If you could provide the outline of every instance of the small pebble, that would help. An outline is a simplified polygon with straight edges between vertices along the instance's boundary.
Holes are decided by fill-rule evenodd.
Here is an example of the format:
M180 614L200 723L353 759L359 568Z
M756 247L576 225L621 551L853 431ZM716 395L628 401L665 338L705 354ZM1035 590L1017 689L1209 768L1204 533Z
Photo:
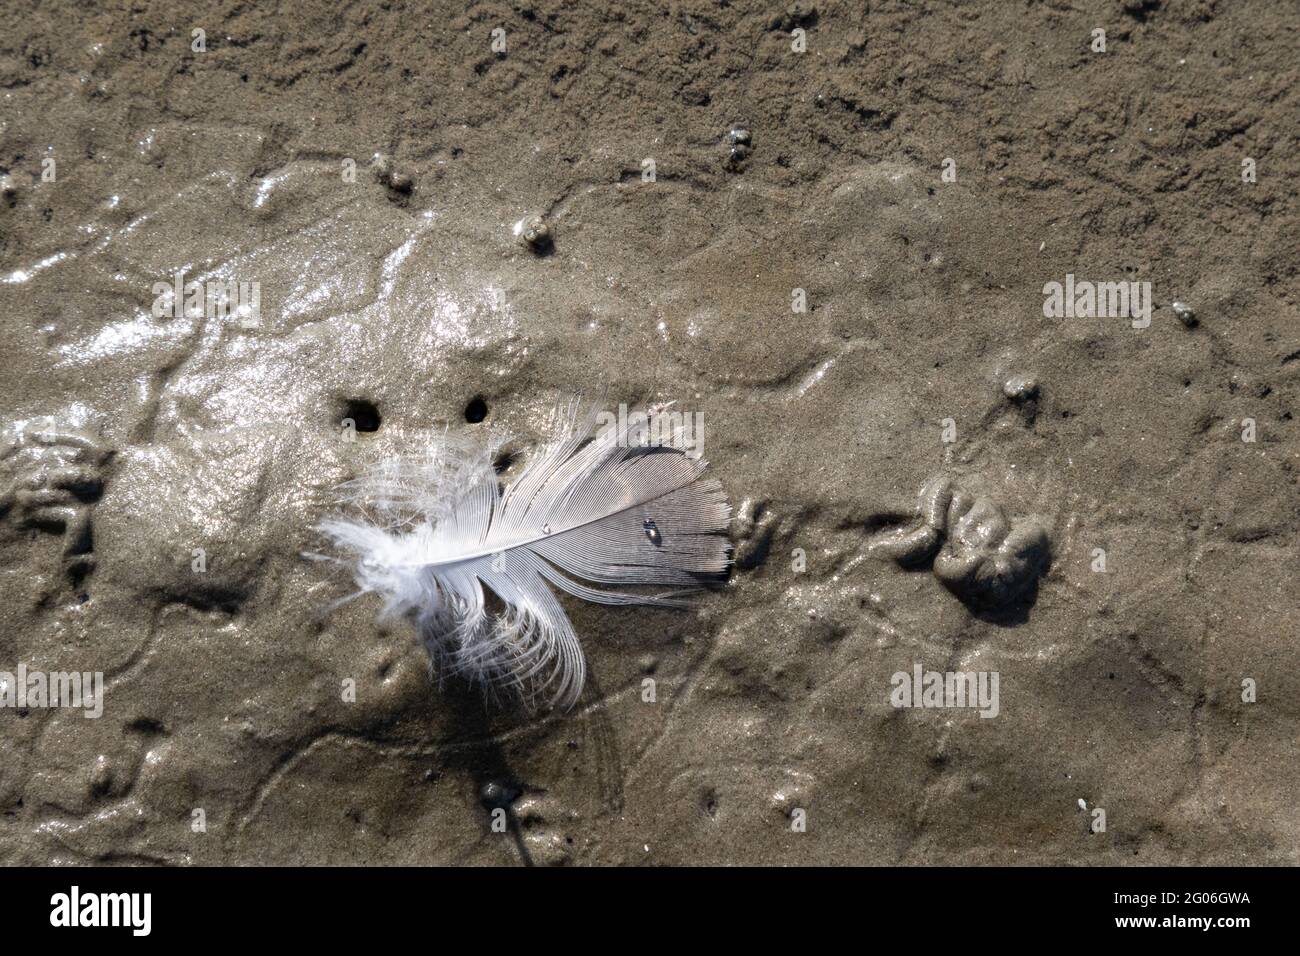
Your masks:
M732 166L737 165L747 158L750 152L752 140L752 135L749 130L742 127L734 127L727 133L727 140L730 145L728 161Z
M413 181L410 176L396 171L391 157L384 153L376 153L371 164L371 168L376 181L388 188L403 194L409 194L413 188Z
M1036 399L1040 390L1038 382L1033 377L1017 375L1006 380L1003 384L1002 389L1005 396L1015 402L1023 402Z
M523 221L516 227L516 231L522 243L534 252L540 253L549 249L553 241L551 226L540 216L534 216Z
M90 791L92 796L102 796L110 793L113 788L115 778L113 768L107 757L100 754L96 759L90 782Z
M483 785L480 791L480 801L487 808L504 808L510 806L519 796L518 789L502 781L491 781Z
M1175 301L1172 305L1172 309L1175 314L1184 325L1189 328L1194 327L1198 323L1193 309L1185 303Z

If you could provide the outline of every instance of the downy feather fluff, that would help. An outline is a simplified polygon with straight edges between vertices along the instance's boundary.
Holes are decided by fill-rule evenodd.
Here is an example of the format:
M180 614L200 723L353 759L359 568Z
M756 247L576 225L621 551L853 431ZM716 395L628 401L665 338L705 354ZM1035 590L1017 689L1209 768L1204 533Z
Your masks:
M351 567L361 595L373 591L385 598L381 616L411 614L435 663L494 689L508 689L531 706L543 701L568 709L578 700L585 681L584 655L575 632L552 588L598 604L680 606L685 592L724 574L728 564L726 529L731 511L719 481L701 478L706 464L675 449L677 434L661 445L643 446L626 422L595 434L596 412L580 416L576 401L555 411L555 437L535 450L516 479L502 490L493 466L499 443L473 450L446 440L414 457L392 458L341 489L353 513L327 518L318 525ZM672 590L651 595L608 590L600 586L652 585Z

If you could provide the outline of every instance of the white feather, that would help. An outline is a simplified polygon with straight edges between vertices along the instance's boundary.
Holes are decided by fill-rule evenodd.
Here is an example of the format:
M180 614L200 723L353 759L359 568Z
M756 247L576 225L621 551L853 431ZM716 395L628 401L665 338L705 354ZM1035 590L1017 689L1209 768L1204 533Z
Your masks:
M680 605L683 593L725 573L728 564L726 530L731 511L719 482L700 478L706 464L675 449L676 434L660 446L639 446L626 424L594 435L595 411L579 420L576 402L556 411L556 437L535 451L515 481L502 491L492 464L499 445L470 450L447 441L416 458L394 458L342 489L359 514L330 517L318 525L351 564L360 593L375 592L384 597L383 615L412 613L433 660L492 688L509 688L530 704L540 700L571 708L583 689L586 665L578 639L551 586L583 599L604 604ZM676 590L657 594L624 593L592 585L655 585ZM500 611L489 611L486 590L499 597Z

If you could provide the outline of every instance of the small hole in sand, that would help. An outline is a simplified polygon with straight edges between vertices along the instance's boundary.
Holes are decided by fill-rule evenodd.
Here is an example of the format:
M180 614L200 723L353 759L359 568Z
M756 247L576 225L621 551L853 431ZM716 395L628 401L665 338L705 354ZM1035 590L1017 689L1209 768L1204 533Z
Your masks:
M346 402L342 417L344 419L351 419L357 431L371 433L378 431L382 420L376 405L369 401L361 399L350 399Z
M467 405L464 413L466 421L472 424L482 423L488 415L488 407L486 401L481 397L476 396Z

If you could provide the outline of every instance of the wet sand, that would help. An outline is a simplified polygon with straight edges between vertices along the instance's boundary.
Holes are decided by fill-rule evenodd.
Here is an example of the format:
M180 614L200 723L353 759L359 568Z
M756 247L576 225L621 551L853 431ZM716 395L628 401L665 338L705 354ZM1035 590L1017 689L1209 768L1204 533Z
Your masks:
M1157 864L1300 862L1300 682L1290 658L1300 620L1295 406L1300 398L1297 23L1279 4L1173 1L1074 5L836 4L619 6L551 2L454 8L295 3L286 10L165 2L100 7L58 2L9 11L0 45L0 510L0 668L103 673L102 717L69 708L0 707L0 860L6 863ZM486 705L476 689L434 676L410 626L376 624L373 598L325 613L351 584L303 557L336 486L388 453L440 434L538 436L553 404L577 393L635 407L670 401L704 420L703 451L738 511L731 581L684 612L565 603L588 655L589 689L572 713L530 716ZM997 673L999 711L893 706L891 677L922 670ZM1045 284L1065 278L1150 284L1150 325L1119 316L1045 317ZM187 279L257 283L257 319L154 310L179 271ZM538 215L552 233L549 247L522 244L514 226Z

